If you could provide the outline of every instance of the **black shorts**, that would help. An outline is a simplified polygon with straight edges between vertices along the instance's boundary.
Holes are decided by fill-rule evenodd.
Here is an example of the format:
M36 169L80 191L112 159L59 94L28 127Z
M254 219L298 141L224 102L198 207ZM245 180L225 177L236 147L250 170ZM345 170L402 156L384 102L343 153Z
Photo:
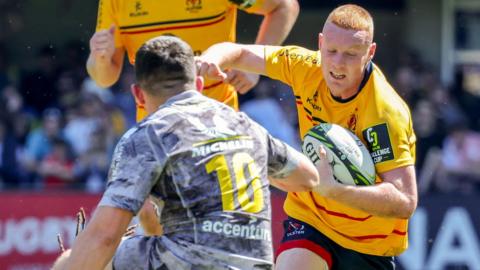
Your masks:
M304 222L289 217L284 223L284 236L280 245L276 253L276 258L282 252L289 249L298 248L305 248L315 253L324 259L331 270L371 270L369 269L391 270L395 269L394 257L377 256L364 254L342 247L321 233L313 227Z

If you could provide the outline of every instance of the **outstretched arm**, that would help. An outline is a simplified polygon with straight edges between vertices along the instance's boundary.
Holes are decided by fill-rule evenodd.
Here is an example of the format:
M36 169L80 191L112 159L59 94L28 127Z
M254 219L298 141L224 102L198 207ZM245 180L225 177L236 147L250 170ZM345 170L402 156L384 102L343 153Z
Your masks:
M289 158L290 158L291 168L288 172L276 174L269 176L270 184L286 192L299 192L310 191L318 186L319 182L319 176L317 171L314 165L307 157L300 153L296 151L290 151Z
M92 219L88 224L85 230L81 233L75 241L69 258L66 263L63 269L103 269L110 261L114 254L116 249L132 218L133 214L129 211L117 208L106 206L99 206L96 211Z
M198 75L217 80L224 80L227 76L224 70L230 68L238 69L243 71L265 75L266 71L265 56L265 48L270 46L264 45L246 45L224 42L212 46L205 51L201 56L197 58Z

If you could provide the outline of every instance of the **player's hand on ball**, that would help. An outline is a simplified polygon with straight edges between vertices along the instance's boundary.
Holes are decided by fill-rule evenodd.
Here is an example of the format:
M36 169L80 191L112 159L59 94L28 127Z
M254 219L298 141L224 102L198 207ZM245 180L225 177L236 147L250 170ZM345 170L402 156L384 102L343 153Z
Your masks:
M319 174L320 180L318 186L313 190L324 197L329 197L333 189L338 185L341 185L336 181L334 180L333 171L328 159L326 150L325 150L324 146L320 145L318 151L320 160L316 164Z
M227 76L227 77L225 81L226 82L234 86L236 91L240 93L240 94L244 94L248 92L250 90L257 84L259 80L259 76L258 74L248 73L242 71L236 70L230 70L226 72Z
M224 81L227 77L226 73L222 71L218 64L213 61L210 60L202 57L195 57L195 62L197 70L197 74L198 76L202 76L207 79L220 81Z
M112 58L115 51L114 35L115 27L113 24L109 29L100 30L94 34L90 40L90 51L92 55L96 61L110 61Z

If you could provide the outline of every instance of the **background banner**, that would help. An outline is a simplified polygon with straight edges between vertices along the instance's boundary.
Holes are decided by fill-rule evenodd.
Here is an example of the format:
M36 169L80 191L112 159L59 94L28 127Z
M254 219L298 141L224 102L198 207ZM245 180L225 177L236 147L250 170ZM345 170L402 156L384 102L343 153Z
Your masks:
M70 247L74 238L76 227L76 214L80 207L84 207L88 221L94 208L100 199L100 195L95 195L79 192L66 192L54 194L23 193L0 193L0 269L11 270L37 270L50 269L53 260L61 253L55 236L61 233L66 248ZM480 198L472 196L461 196L455 197L443 195L421 196L419 207L411 220L409 229L410 245L409 250L397 259L399 269L414 270L471 269L480 269ZM274 242L276 248L282 236L282 222L286 215L282 211L283 206L284 194L273 190L272 195L273 215L272 230Z

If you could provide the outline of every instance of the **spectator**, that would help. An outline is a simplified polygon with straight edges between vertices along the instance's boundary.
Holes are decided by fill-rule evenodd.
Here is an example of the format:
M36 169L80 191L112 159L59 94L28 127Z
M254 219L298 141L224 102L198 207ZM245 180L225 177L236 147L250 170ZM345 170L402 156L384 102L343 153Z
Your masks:
M73 168L74 164L71 154L70 147L68 143L64 140L60 138L54 138L51 143L52 143L52 151L41 160L38 170L39 175L42 177L42 184L45 189L54 189L63 188L69 186L74 180Z
M102 192L105 185L105 180L107 177L111 155L113 151L113 145L109 142L107 129L99 127L91 135L91 142L87 151L82 155L78 159L75 170L75 174L86 183L86 190L92 192Z
M443 191L457 190L463 193L471 193L477 188L480 180L480 133L468 129L467 120L455 122L449 129L449 133L444 142L442 155L443 167L445 171L445 176L438 179L444 181L438 185L439 188L443 188Z
M0 118L0 189L3 185L4 188L16 187L22 182L22 178L21 174L22 170L20 170L18 161L17 150L18 145L14 135L11 131L10 125L6 119Z
M26 169L33 175L30 176L34 179L38 169L39 162L45 158L52 150L52 140L55 138L63 137L62 126L62 115L59 109L54 108L50 108L43 111L42 121L42 125L30 133L27 138L25 153L25 160L24 160Z
M92 134L100 125L102 117L107 112L103 109L104 105L96 95L84 95L81 99L75 112L72 113L71 117L65 127L65 134L66 138L73 148L75 155L79 156L84 154L87 150L91 142L90 139Z
M412 114L415 132L417 137L417 151L416 165L417 171L421 173L425 158L429 150L436 148L441 148L444 136L444 130L439 124L438 115L433 103L429 100L425 99L421 99L415 104Z

